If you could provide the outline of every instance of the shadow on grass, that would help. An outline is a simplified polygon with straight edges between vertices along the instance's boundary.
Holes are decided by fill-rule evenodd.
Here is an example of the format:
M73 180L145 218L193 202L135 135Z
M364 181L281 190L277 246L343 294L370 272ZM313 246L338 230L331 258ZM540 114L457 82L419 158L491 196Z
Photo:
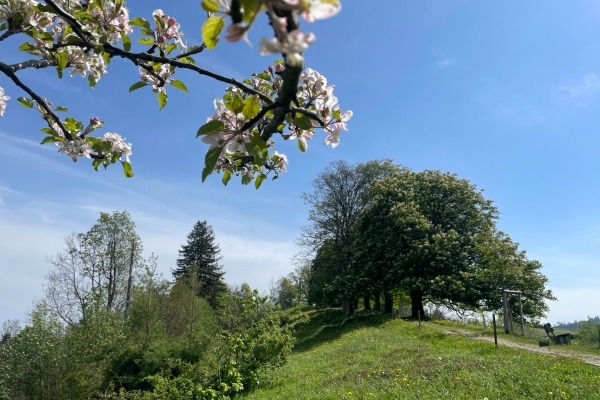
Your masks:
M315 310L309 313L310 317L310 322L302 325L297 328L295 333L296 341L294 348L294 352L305 352L323 343L335 340L345 334L364 327L378 326L392 319L392 315L388 314L374 313L370 315L368 312L361 311L355 315L347 316L342 310L336 309L325 309L321 310Z

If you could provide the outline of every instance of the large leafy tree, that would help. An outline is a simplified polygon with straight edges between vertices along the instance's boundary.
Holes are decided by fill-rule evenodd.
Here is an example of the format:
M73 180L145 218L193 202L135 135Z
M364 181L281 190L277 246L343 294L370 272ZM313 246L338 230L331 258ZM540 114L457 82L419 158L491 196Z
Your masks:
M502 307L502 289L516 290L522 292L523 315L533 321L543 316L548 310L547 300L556 300L551 290L545 288L548 280L540 271L542 266L539 261L527 259L525 251L519 249L518 243L513 242L509 236L499 230L480 236L477 246L477 260L473 267L472 274L472 294L480 303L480 308L487 311L499 311ZM512 315L519 315L520 309L517 296L509 296L509 304Z
M187 237L187 244L182 245L177 262L177 268L172 271L173 275L176 279L186 278L190 276L192 269L194 269L196 274L196 279L199 281L197 294L205 298L213 307L217 305L218 295L225 293L227 288L224 282L223 277L225 273L219 262L222 258L220 255L220 249L216 241L214 232L211 226L205 221L198 221L194 226L192 230Z
M470 282L465 275L476 261L478 235L488 232L493 228L497 212L491 201L485 199L480 191L467 180L458 178L453 174L428 170L416 173L406 170L375 182L370 192L374 199L362 216L359 227L360 237L358 241L360 248L354 260L353 274L358 290L389 290L395 287L404 290L411 298L412 315L416 317L418 313L424 314L423 301L428 300L442 302L475 302L474 296L468 296Z
M135 224L127 212L116 211L111 214L101 213L99 219L87 233L73 234L65 239L65 249L49 260L51 267L47 276L47 283L45 287L45 303L65 322L70 325L77 323L86 314L86 309L91 302L104 304L105 310L125 313L130 295L132 280L136 271L143 267L142 243L135 231Z
M331 284L347 272L353 256L356 237L356 228L362 212L372 199L367 189L377 180L401 169L390 160L376 160L365 163L350 164L342 159L329 164L312 182L313 192L301 194L304 201L310 208L308 218L309 224L303 228L297 243L302 249L301 255L311 263L314 274L312 279L310 291L313 299L320 303L327 298L332 302L336 298L351 306L352 302L352 294L347 293L342 287L332 290ZM327 294L322 292L327 288Z

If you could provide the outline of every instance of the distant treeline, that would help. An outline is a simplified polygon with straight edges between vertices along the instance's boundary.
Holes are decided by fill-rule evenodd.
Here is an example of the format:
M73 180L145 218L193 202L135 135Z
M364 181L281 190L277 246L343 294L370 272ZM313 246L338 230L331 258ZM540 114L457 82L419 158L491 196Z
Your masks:
M555 328L572 329L581 329L580 325L583 324L590 322L593 323L600 323L600 316L595 316L597 317L591 318L591 317L586 320L577 321L571 322L562 322L560 321L556 323Z

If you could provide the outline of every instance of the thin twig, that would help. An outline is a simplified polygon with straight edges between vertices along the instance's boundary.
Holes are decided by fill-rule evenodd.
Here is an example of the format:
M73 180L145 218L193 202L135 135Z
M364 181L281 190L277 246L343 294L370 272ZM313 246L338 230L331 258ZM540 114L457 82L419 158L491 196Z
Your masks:
M65 136L69 141L73 141L73 137L70 133L65 127L60 119L43 99L21 81L16 75L10 66L1 62L0 63L0 71L10 78L14 83L32 97L54 120L63 132Z

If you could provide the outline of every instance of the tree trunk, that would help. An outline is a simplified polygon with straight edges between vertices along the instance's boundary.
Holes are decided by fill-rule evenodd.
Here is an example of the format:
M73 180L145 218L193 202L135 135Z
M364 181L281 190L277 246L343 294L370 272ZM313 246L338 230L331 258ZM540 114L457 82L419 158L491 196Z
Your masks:
M364 296L364 309L367 310L371 310L370 300L370 296Z
M384 295L384 312L387 313L393 313L393 297L388 293L390 292L385 292Z
M419 315L419 311L422 319L425 315L424 311L422 297L422 293L419 291L414 291L416 292L411 292L411 317L416 319Z
M376 293L375 295L375 299L374 310L380 312L381 310L381 302L380 293Z

